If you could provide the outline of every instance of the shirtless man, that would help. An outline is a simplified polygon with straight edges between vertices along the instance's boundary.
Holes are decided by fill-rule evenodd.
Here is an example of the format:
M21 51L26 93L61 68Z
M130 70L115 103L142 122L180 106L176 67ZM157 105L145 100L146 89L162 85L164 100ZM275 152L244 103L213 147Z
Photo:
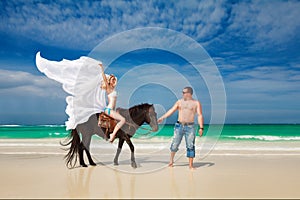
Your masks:
M202 109L201 105L199 101L193 99L192 95L194 90L190 87L185 87L182 92L183 94L183 98L177 101L171 109L169 110L162 116L158 119L158 123L160 123L166 118L170 116L178 109L178 121L175 123L173 140L170 149L171 151L169 167L173 167L175 153L177 152L183 136L184 134L185 138L187 151L187 156L189 159L189 168L194 170L193 164L193 160L195 156L195 136L196 136L195 132L194 119L197 113L198 123L200 127L198 132L200 136L202 136L204 127L203 126L203 122L204 120L202 114Z

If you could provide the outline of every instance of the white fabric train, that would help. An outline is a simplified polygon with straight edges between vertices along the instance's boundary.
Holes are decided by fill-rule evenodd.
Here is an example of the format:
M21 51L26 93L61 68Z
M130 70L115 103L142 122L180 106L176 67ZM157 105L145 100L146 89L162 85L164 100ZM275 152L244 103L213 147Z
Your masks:
M63 88L70 96L66 97L67 106L65 112L69 115L68 121L65 122L66 130L75 129L77 125L86 122L92 114L98 113L104 110L106 104L105 91L100 88L102 80L101 71L99 64L102 62L96 60L89 57L83 56L78 59L74 60L68 60L64 59L61 61L51 61L41 57L40 52L36 53L36 62L37 68L49 78L61 83Z

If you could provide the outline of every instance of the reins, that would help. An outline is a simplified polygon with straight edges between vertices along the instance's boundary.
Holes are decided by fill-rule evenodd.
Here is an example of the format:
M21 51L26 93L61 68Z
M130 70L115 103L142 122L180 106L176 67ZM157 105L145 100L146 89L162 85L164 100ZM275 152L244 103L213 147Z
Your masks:
M142 127L135 124L133 124L129 122L125 122L127 125L132 126L136 129L136 133L139 135L149 135L152 131L153 133L152 129ZM137 129L141 129L146 130L148 131L145 133L139 133L138 134Z

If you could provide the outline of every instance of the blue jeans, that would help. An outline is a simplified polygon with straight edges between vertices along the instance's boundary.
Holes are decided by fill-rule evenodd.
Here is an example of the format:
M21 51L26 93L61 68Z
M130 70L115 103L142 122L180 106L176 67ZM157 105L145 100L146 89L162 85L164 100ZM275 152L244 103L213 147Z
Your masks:
M195 145L194 147L195 141L195 129L194 125L184 125L177 123L175 123L174 130L174 134L171 146L170 148L171 152L177 152L182 139L183 135L185 136L186 147L187 151L187 157L194 158L195 156Z

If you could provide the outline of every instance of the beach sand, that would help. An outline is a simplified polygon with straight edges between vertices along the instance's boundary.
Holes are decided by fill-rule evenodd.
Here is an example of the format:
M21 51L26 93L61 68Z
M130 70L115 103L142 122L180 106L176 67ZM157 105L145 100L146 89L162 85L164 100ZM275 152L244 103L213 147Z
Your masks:
M173 167L167 167L169 159L169 148L163 148L159 150L140 150L136 146L136 160L138 164L138 169L132 169L130 165L130 156L128 148L125 148L120 157L120 165L115 167L112 163L115 147L94 150L93 156L98 165L94 167L90 166L86 168L78 167L71 169L66 168L63 158L65 153L58 144L59 139L30 140L20 139L1 139L0 144L0 175L1 179L0 188L0 198L7 198L128 198L300 198L300 173L299 169L300 163L300 155L298 150L285 151L285 146L299 147L300 142L286 143L259 143L260 146L269 145L269 150L262 151L245 149L241 150L226 150L217 147L224 144L218 143L214 151L201 159L196 157L194 163L196 170L190 170L183 150L176 155L176 161ZM276 150L272 152L273 145Z

